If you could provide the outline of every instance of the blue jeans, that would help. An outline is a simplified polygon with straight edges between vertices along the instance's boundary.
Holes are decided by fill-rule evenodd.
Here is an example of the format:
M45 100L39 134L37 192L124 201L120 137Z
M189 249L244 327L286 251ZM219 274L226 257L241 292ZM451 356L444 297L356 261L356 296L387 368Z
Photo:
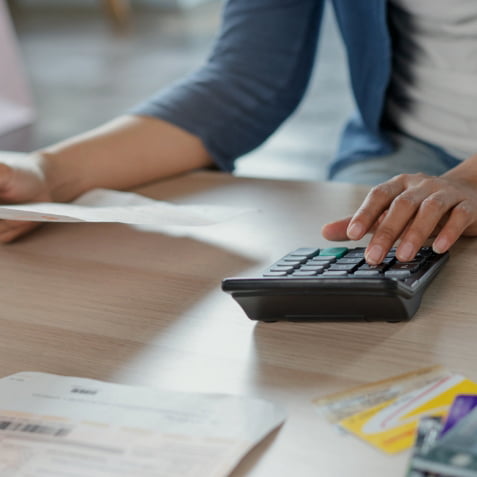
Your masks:
M416 173L420 172L435 176L441 175L461 162L441 149L408 136L392 132L391 137L396 147L395 151L389 155L360 160L342 167L329 179L332 181L359 184L375 185L386 181L396 175L403 173Z

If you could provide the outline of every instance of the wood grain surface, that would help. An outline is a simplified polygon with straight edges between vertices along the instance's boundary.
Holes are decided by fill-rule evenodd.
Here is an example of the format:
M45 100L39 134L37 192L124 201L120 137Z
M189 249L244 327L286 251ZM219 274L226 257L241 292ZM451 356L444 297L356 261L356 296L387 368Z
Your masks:
M144 187L137 191L150 197L180 203L220 204L256 208L254 212L218 225L158 233L116 224L50 224L16 243L0 247L0 327L0 372L2 376L21 371L39 371L187 391L237 393L271 399L285 406L290 414L286 423L252 451L233 473L233 477L322 476L404 476L408 454L387 457L354 437L341 434L315 412L310 400L316 397L432 364L441 364L477 380L476 358L477 314L475 285L477 272L477 242L464 238L453 249L448 263L425 294L421 308L413 320L406 323L256 323L249 320L232 298L219 289L223 277L256 273L292 249L302 246L330 246L321 236L320 229L325 222L352 213L367 189L340 184L236 178L218 172L199 172Z

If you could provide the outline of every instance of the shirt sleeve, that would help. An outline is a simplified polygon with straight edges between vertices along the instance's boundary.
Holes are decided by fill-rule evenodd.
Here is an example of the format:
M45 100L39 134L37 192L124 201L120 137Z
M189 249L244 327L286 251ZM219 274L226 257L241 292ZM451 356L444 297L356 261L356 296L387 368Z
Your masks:
M209 58L201 68L184 79L167 88L132 110L133 114L156 117L169 122L199 137L220 168L229 171L233 170L235 159L253 149L265 141L294 110L302 99L312 70L323 9L324 0L228 0L224 8L221 29Z

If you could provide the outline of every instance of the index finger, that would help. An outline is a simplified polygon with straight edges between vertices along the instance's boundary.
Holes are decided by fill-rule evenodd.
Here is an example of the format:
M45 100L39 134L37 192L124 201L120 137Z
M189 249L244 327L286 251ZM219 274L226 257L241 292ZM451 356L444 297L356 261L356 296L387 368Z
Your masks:
M404 179L400 176L396 176L388 181L373 187L366 197L362 204L350 220L347 230L348 237L353 240L359 240L372 229L374 224L378 221L379 217L386 211L396 196L403 192L405 188Z

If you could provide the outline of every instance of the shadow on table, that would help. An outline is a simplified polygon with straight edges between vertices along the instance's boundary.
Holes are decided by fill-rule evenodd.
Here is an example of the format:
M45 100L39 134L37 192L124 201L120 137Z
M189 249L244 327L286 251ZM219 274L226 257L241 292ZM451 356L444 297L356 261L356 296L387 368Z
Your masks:
M261 441L244 456L235 469L230 475L229 477L240 477L248 475L251 470L256 466L258 462L262 457L269 449L277 437L281 430L282 426L280 426L273 431Z
M258 323L254 331L254 348L256 356L255 371L255 380L259 382L268 381L271 373L275 374L274 387L291 386L301 389L313 389L320 394L328 388L334 393L337 389L336 382L368 382L383 379L434 363L432 350L434 338L439 332L438 327L424 327L415 321L396 323L377 322L371 323L287 323ZM429 348L429 363L422 363L423 348L421 340L414 338L422 333L426 333L426 341ZM290 383L290 375L294 377Z
M1 275L3 285L0 292L2 311L0 318L2 329L0 340L3 375L19 371L32 370L63 374L76 374L105 380L123 365L126 369L137 354L158 351L158 338L182 320L201 319L187 314L188 310L212 291L219 288L222 277L253 265L253 260L205 242L186 237L173 237L162 234L141 232L125 225L107 224L52 224L44 227L14 244L0 247Z

